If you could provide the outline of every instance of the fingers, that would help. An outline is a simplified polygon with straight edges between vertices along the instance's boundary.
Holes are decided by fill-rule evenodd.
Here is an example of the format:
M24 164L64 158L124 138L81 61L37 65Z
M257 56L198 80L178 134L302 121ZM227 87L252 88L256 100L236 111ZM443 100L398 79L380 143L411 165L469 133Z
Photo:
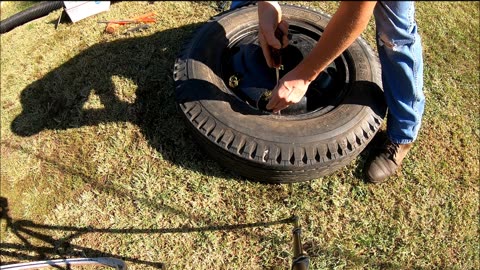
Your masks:
M281 99L273 98L277 96L275 96L271 98L268 104L267 102L266 108L267 110L271 110L274 113L276 113L284 109L285 109L292 104L294 103L290 102L287 102L283 99Z
M269 100L266 106L266 109L269 110L273 110L274 113L278 112L279 103L281 102L278 96L279 87L278 83L277 85L273 90Z
M276 103L273 105L270 104L274 101L270 100L266 107L266 108L268 111L272 111L273 113L277 113L283 109L285 109L283 108L285 107L280 104Z
M275 28L264 31L262 31L262 33L267 45L273 48L277 49L281 49L282 47L282 45L275 35Z
M279 84L273 91L270 99L266 106L267 111L268 110L272 110L275 114L276 113L288 107L290 105L295 103L287 99L290 94L291 94L291 89L286 88L283 83Z
M272 26L273 27L268 27L271 29L261 29L260 33L262 33L263 37L267 44L273 48L278 49L284 48L288 45L289 41L288 36L289 25L286 21L282 20L276 27ZM275 34L277 27L282 32L282 36L281 39L283 40L279 40Z
M282 39L282 48L283 48L287 47L289 43L288 34L289 27L288 23L284 20L283 20L279 23L278 28L283 32Z
M262 51L267 64L270 68L273 68L273 59L272 59L270 47L265 40L265 39L262 33L259 33L259 40Z
M279 49L287 47L289 43L288 34L288 28L289 26L287 22L281 21L279 25L277 26L281 33L281 40L279 40L275 34L276 31L264 31L261 29L259 33L259 42L261 47L268 66L271 68L275 68L279 65L276 66L271 51L272 48Z

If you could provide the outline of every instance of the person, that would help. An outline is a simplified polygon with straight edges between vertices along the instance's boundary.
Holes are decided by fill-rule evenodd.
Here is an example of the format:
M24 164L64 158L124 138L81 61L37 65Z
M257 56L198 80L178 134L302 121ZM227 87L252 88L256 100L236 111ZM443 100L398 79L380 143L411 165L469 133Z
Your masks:
M384 182L398 171L404 158L411 149L418 136L424 110L425 102L423 91L423 63L422 46L417 24L415 20L414 1L342 1L326 26L321 38L309 54L294 68L282 77L272 92L267 108L275 113L299 101L306 92L309 85L332 61L343 53L362 33L373 16L375 21L378 53L381 65L383 90L388 109L386 130L387 138L381 150L374 154L366 164L365 172L368 180L374 183ZM259 42L268 66L274 68L270 53L272 48L280 49L282 45L287 46L288 42L278 40L274 34L277 27L283 32L283 39L288 35L288 22L282 19L282 9L277 1L258 1L259 34ZM232 1L231 8L236 8L253 1Z

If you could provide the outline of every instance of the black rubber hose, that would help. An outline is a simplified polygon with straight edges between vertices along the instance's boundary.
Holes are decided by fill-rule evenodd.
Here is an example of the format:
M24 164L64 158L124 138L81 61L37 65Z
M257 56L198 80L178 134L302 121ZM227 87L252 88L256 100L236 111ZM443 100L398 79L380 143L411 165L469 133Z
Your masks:
M51 12L55 10L59 9L63 7L63 1L45 1L37 4L25 10L13 15L5 20L0 21L0 34L5 33L21 25L33 20L47 15Z

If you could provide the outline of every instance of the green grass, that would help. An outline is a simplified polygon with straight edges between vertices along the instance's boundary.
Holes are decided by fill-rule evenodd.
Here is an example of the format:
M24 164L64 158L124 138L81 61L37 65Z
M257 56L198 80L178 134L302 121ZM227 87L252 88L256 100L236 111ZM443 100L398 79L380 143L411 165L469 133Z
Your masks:
M332 175L308 182L289 185L266 185L245 181L205 156L194 142L175 107L173 80L173 62L181 46L197 27L216 14L214 2L125 2L113 3L110 10L74 23L62 23L55 29L60 10L1 35L1 197L7 201L9 212L1 218L1 264L59 258L109 256L124 259L130 269L155 269L163 265L170 269L289 269L292 258L292 225L285 220L295 213L300 217L304 247L311 258L311 269L479 269L479 118L479 2L416 2L418 23L424 45L426 106L423 125L417 142L404 163L402 172L383 185L366 184L358 172L364 161L360 158ZM98 20L129 18L156 10L158 22L145 31L128 35L103 33L104 25L98 24ZM297 3L333 13L339 2L305 2ZM8 1L2 8L2 19L26 7ZM374 47L374 26L372 21L363 36Z
M39 2L40 1L15 1L17 2L11 1L2 1L2 3L0 9L0 16L1 20L4 20L9 17L22 11L33 6Z

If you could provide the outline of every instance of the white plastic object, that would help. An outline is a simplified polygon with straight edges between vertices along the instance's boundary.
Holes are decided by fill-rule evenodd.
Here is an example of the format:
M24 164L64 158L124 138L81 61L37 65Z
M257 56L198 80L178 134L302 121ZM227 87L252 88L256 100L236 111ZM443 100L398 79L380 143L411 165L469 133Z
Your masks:
M64 1L65 10L72 22L76 22L83 19L101 12L108 11L110 6L110 1Z

